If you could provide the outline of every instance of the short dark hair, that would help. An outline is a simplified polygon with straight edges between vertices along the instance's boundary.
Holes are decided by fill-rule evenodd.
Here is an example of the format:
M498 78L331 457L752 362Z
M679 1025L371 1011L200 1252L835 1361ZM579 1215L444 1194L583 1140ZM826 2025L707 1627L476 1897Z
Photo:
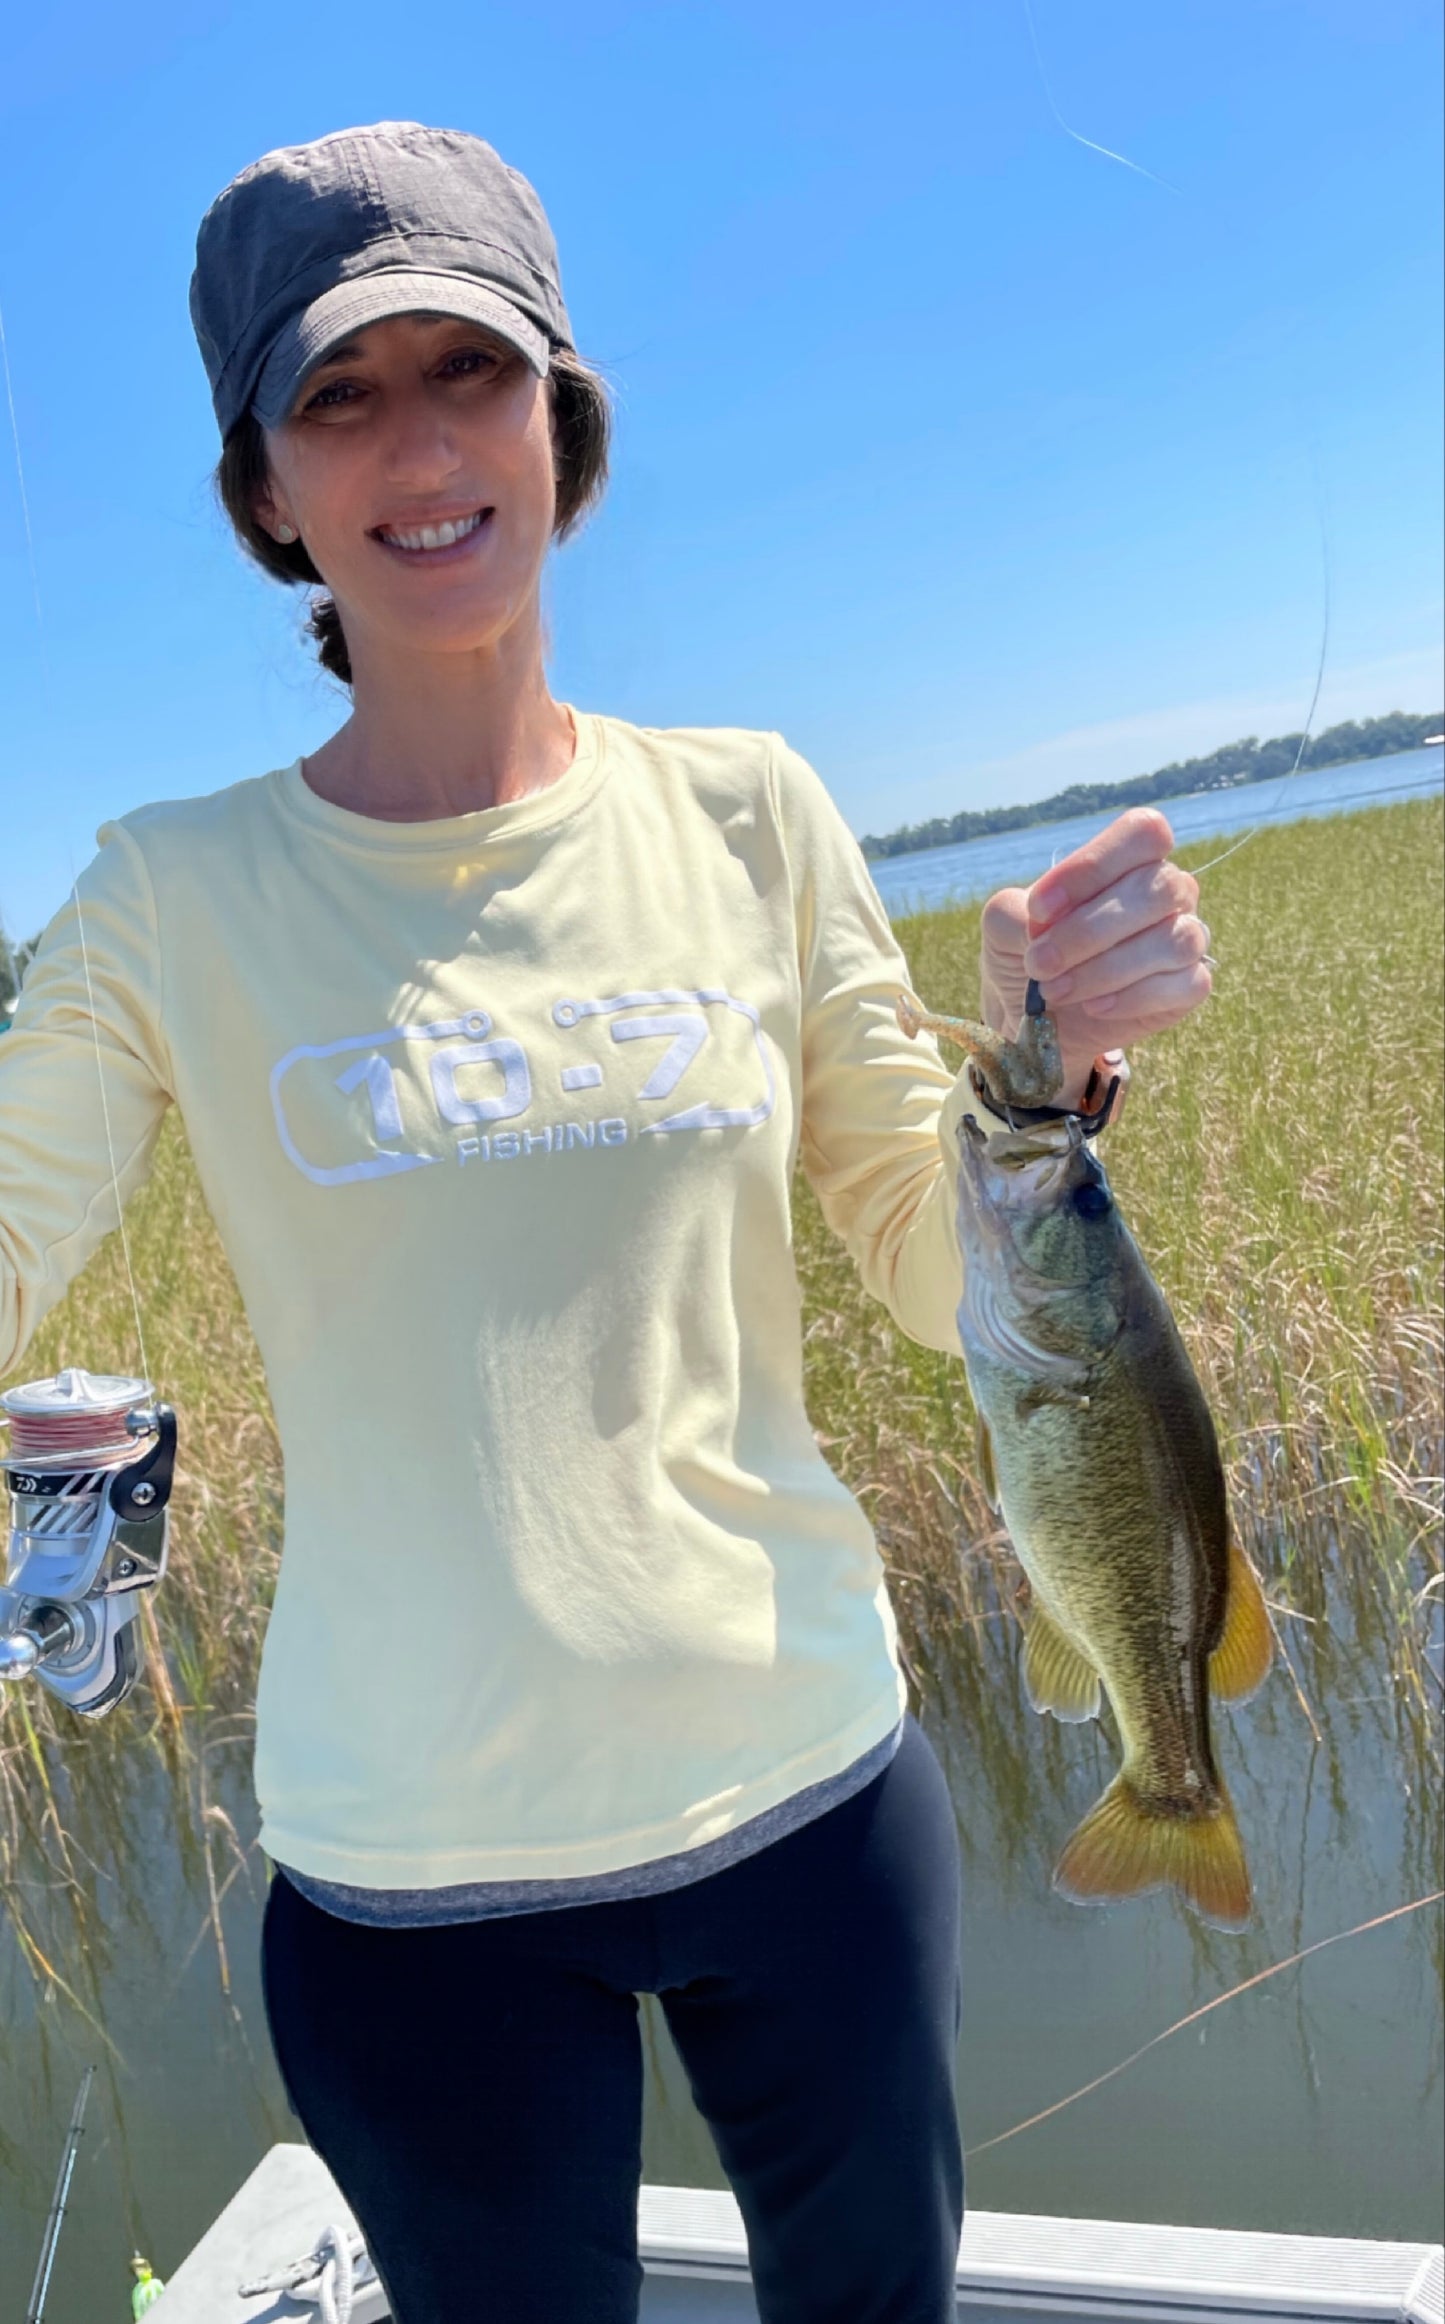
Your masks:
M308 623L322 666L344 684L351 684L351 664L338 610L301 541L285 547L261 527L256 515L256 499L269 481L263 429L249 408L226 435L215 475L217 493L245 552L272 578L290 585L312 585L316 590ZM558 470L554 539L561 541L577 528L602 496L607 480L611 432L610 400L603 378L570 349L553 349L548 377Z

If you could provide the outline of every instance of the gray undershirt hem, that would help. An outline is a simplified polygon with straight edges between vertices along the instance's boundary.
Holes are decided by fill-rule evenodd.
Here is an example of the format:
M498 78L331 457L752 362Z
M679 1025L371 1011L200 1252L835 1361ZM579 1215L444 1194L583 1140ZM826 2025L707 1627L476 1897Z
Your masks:
M845 1770L807 1788L718 1838L693 1849L618 1870L571 1878L459 1884L427 1889L376 1889L320 1880L282 1864L285 1877L308 1901L339 1917L373 1927L420 1927L515 1915L651 1895L684 1886L724 1869L793 1832L860 1791L890 1763L903 1736L906 1714L891 1732Z

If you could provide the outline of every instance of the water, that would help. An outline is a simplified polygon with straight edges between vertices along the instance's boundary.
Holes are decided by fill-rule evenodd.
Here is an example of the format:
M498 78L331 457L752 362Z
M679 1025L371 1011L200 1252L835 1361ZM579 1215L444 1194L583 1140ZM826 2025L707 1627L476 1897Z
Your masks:
M1437 745L1376 760L1302 772L1287 782L1275 780L1224 792L1199 793L1159 802L1180 844L1217 835L1225 839L1255 826L1316 817L1426 795L1445 785L1445 746ZM1116 811L1108 811L875 861L869 866L879 892L893 917L984 896L1005 885L1027 885L1059 858L1104 829Z
M1204 1930L1165 1897L1087 1912L1054 1896L1048 1878L1059 1845L1118 1763L1109 1734L1036 1718L1023 1699L1012 1623L935 1637L921 1673L923 1722L949 1779L964 1851L964 2010L957 2079L972 2201L978 2208L1342 2235L1434 2240L1442 2233L1442 1910L1434 1905L1315 1955L1163 2041L1106 2085L1003 2144L987 2143L1092 2081L1194 2010L1288 1956L1445 1885L1437 1760L1442 1620L1436 1626L1432 1706L1411 1708L1391 1676L1391 1631L1357 1576L1385 1569L1371 1545L1339 1542L1325 1563L1338 1579L1317 1623L1285 1625L1297 1672L1322 1730L1317 1741L1282 1667L1254 1701L1219 1718L1219 1745L1256 1875L1257 1921L1242 1938ZM265 1888L250 1781L248 1721L213 1721L190 1741L209 1771L207 1800L235 1829L204 1815L194 1778L172 1779L142 1733L150 1714L141 1696L84 1736L57 1807L73 1839L74 1889L37 1848L22 1856L16 1890L68 1992L50 1998L0 1918L0 2276L6 2314L23 2312L69 2113L85 2062L98 2063L46 2324L101 2324L128 2314L128 2258L137 2241L164 2275L173 2270L273 2141L300 2139L271 2056L259 1986L259 1928ZM655 2004L645 2003L644 2177L653 2182L722 2187L724 2179ZM1286 797L1318 814L1441 785L1440 750L1299 778ZM878 866L915 884L940 861L957 889L959 859L994 851L984 884L1026 878L1105 819L1093 818ZM1175 805L1179 832L1238 829L1272 807L1277 785ZM202 1835L209 1833L225 1962L210 1925ZM7 1718L0 1743L24 1767L24 1738Z
M1205 1930L1161 1896L1101 1911L1068 1906L1048 1886L1056 1848L1116 1765L1116 1745L1097 1727L1064 1729L1031 1713L1023 1699L1012 1623L936 1638L924 1671L922 1720L950 1781L964 1851L964 2011L957 2078L966 2147L978 2147L1100 2075L1181 2017L1287 1955L1443 1885L1437 1785L1422 1777L1429 1754L1388 1676L1388 1642L1343 1583L1322 1624L1291 1635L1292 1654L1324 1734L1316 1744L1282 1668L1253 1702L1219 1718L1219 1747L1253 1861L1258 1918L1242 1938ZM265 1869L256 1853L245 1734L214 1726L209 1799L232 1818L247 1858L220 1901L230 1992L209 1925L198 1804L121 1725L105 1745L106 1767L63 1805L85 1899L76 1917L37 1858L24 1877L32 1905L49 1877L44 1942L79 2004L39 2003L28 1966L0 1942L0 2275L13 2315L29 2284L70 2106L86 2059L99 2062L46 2324L120 2324L135 2240L164 2274L178 2263L274 2140L299 2140L269 2049L257 1971ZM1433 2239L1441 2235L1441 1910L1434 1906L1319 1954L1173 2036L1103 2088L968 2163L970 2201L980 2208L1388 2238ZM726 2184L654 2002L645 2002L644 2176L654 2184ZM212 1818L217 1887L236 1859Z

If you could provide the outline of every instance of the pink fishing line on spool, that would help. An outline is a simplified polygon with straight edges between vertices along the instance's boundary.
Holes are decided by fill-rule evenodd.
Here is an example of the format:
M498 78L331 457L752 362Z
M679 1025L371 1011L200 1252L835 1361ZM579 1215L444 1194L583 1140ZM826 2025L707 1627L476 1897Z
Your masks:
M73 1465L90 1469L118 1466L135 1457L138 1439L129 1424L131 1414L151 1402L153 1393L148 1382L130 1377L93 1375L73 1367L48 1380L30 1383L3 1394L0 1403L10 1420L8 1463L52 1470Z

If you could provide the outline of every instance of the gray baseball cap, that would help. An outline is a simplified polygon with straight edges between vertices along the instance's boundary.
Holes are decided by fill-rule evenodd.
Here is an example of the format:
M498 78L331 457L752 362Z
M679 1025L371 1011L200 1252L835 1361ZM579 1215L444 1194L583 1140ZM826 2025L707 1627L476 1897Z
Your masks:
M201 222L189 305L223 439L248 407L269 428L287 415L303 377L333 346L368 323L406 312L436 312L481 324L519 352L539 376L547 375L553 349L573 345L552 232L534 187L483 141L467 133L387 121L270 152L241 172L219 195Z

